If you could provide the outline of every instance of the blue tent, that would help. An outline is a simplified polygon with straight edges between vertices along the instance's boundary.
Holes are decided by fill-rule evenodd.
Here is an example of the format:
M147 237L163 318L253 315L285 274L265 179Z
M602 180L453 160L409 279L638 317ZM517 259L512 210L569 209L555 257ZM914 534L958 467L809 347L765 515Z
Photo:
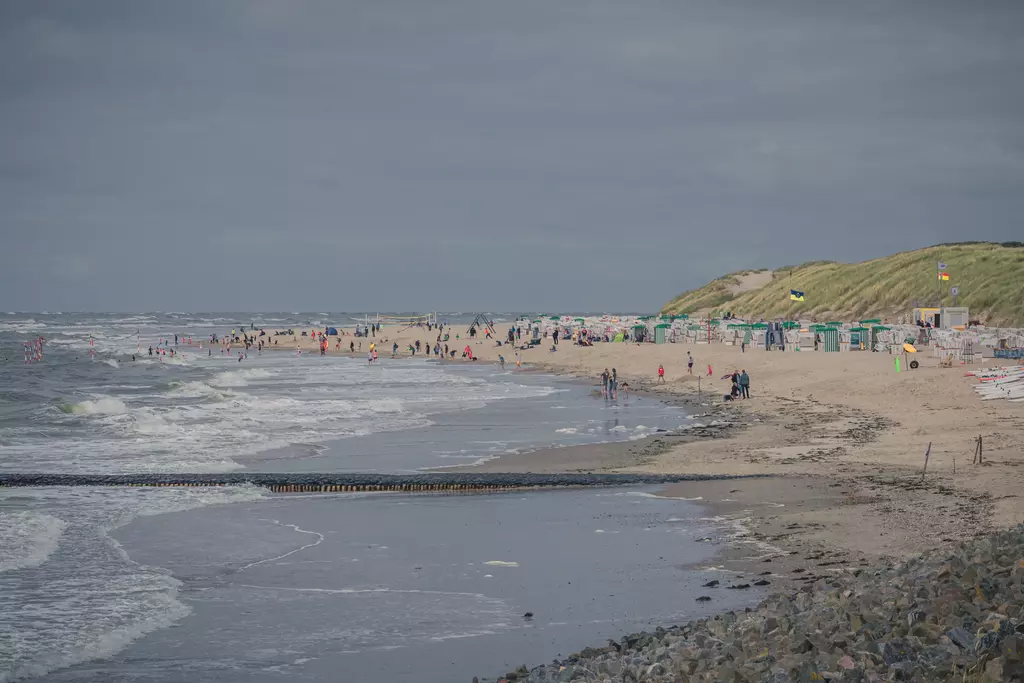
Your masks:
M337 336L338 334L337 329L333 327L328 327L327 332L328 336Z

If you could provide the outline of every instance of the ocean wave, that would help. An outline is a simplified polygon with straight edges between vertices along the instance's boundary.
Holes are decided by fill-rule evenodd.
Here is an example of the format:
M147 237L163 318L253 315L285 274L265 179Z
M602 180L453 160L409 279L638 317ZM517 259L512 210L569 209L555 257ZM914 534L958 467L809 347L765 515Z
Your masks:
M128 409L124 402L114 397L102 397L95 400L87 400L76 403L61 403L58 407L61 412L72 414L99 415L116 415L125 414Z
M261 500L267 493L254 487L213 488L139 490L125 489L83 489L70 492L59 489L26 489L15 492L0 491L0 505L31 505L40 509L0 517L0 547L18 547L2 535L12 526L21 537L45 535L47 555L37 548L32 551L33 563L23 563L16 571L32 572L31 579L17 584L18 590L0 594L0 633L11 634L18 651L0 649L0 683L42 676L83 662L109 657L151 632L174 625L191 612L177 597L181 584L164 570L134 563L108 533L137 517L162 514L218 504ZM57 528L65 523L41 511L55 508L69 513L65 534L59 537Z
M169 385L169 394L181 398L196 398L205 397L217 401L223 401L228 400L237 395L228 390L216 388L209 385L201 381L188 381L186 382L174 380Z
M247 368L249 369L227 371L220 373L210 380L211 385L226 387L243 387L248 386L250 381L254 380L269 379L275 376L273 372L263 368Z
M4 549L0 557L0 572L39 566L54 552L67 525L63 520L47 514L24 511L0 513L0 548Z

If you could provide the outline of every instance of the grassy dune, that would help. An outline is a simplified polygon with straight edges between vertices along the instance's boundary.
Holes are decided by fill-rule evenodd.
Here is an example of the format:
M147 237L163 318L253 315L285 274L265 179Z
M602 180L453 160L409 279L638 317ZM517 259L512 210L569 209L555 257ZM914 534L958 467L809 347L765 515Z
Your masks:
M958 243L899 253L884 258L853 264L819 261L775 270L770 284L750 291L735 291L746 273L734 273L715 280L701 288L683 293L664 306L662 313L732 312L740 316L769 318L795 316L850 320L869 318L895 318L908 314L915 305L934 306L939 297L936 263L945 262L951 280L942 283L942 305L952 305L951 284L961 287L957 305L970 307L971 317L991 326L1024 325L1024 243ZM790 302L790 288L806 292L806 302Z

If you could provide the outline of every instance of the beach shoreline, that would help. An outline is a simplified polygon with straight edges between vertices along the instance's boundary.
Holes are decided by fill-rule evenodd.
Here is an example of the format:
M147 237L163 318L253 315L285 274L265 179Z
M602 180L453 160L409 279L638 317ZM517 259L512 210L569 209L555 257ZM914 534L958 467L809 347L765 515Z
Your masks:
M501 355L512 373L517 355L523 362L522 372L543 372L598 384L602 369L617 368L621 385L628 382L631 396L681 406L698 422L717 426L683 433L659 433L639 441L542 449L503 456L469 468L445 468L449 471L632 472L715 474L771 474L779 487L765 499L822 501L803 508L798 517L804 533L779 534L773 520L786 517L760 508L752 517L753 533L777 538L787 552L799 552L802 544L813 542L831 554L886 561L907 556L1021 521L1018 491L1024 490L1024 470L1019 445L1013 434L1024 430L1024 404L980 401L960 368L940 369L938 359L919 353L920 369L896 374L889 354L867 352L834 354L744 350L730 344L665 344L601 343L585 348L562 342L555 353L537 345L526 352L491 340L466 338L447 342L459 352L468 344L478 362L497 363ZM399 343L399 358L411 342L436 339L437 330L383 328L376 337L360 338L366 351L369 342L385 344ZM724 376L742 369L750 372L753 386L751 400L723 402L729 384ZM985 464L971 464L975 438L985 438ZM495 338L504 339L510 323L497 324ZM654 372L660 364L667 370L662 383ZM688 353L696 359L691 373L686 367ZM929 448L929 462L923 478L924 454ZM685 496L701 495L683 484ZM314 349L313 339L297 337ZM460 357L447 362L469 363Z

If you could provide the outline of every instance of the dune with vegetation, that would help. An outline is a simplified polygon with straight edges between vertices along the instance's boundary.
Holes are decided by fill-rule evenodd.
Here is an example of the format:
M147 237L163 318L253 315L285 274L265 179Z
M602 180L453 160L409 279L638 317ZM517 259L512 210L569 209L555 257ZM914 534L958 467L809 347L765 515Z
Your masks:
M808 317L836 319L895 318L909 315L914 306L953 305L952 286L960 287L956 305L969 307L971 318L989 326L1018 326L1024 324L1024 242L1005 243L962 243L939 245L854 264L820 261L768 270L738 272L721 277L700 288L682 293L664 306L662 314L729 313L748 318ZM789 294L791 289L805 292L804 302L791 301ZM938 263L945 263L949 281L938 280Z

